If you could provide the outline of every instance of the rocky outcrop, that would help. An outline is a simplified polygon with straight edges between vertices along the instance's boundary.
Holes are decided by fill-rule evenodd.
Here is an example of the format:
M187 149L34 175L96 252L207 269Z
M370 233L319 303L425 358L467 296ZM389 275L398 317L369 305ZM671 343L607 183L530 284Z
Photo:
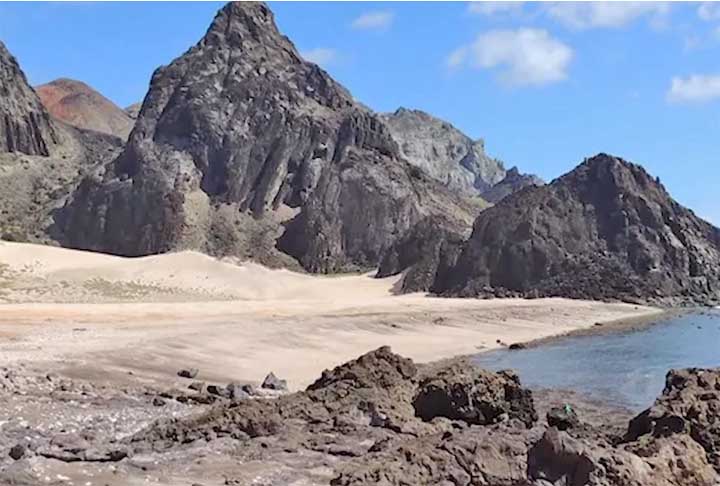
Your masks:
M429 291L434 281L454 266L461 252L463 244L468 236L467 231L463 234L463 228L450 229L446 220L436 217L428 217L422 219L390 246L381 259L376 276L382 278L398 274L404 271L399 291L403 293Z
M58 137L48 115L33 90L29 85L25 76L14 57L8 51L4 44L0 41L0 152L16 152L29 155L48 156L53 150L55 145L58 141Z
M481 213L475 222L473 231L454 267L435 280L433 290L444 295L476 296L481 295L538 297L547 296L669 304L712 304L720 301L720 231L673 200L662 185L641 167L612 156L601 154L584 162L573 171L543 187L529 187Z
M467 224L474 216L474 207L401 158L399 149L382 120L354 101L351 95L316 65L303 60L291 42L279 33L267 5L252 3L230 3L219 12L204 38L184 55L156 71L124 153L100 177L86 179L60 218L69 246L127 255L142 255L182 248L193 248L213 254L231 254L283 265L282 256L273 248L284 221L287 228L276 246L312 272L329 272L375 266L390 243L425 215L436 214Z
M196 443L205 449L216 441L232 437L236 455L267 463L294 453L304 461L321 451L335 472L330 484L341 486L378 484L388 486L414 485L581 486L715 486L720 478L713 461L717 458L718 422L718 370L687 370L670 372L666 389L654 407L631 421L624 437L610 433L606 416L596 423L580 423L573 413L573 425L564 431L538 422L533 396L511 372L492 373L480 370L463 360L421 366L383 347L326 372L305 391L268 400L245 399L231 403L222 402L199 417L160 421L113 447L145 454L152 449L176 451ZM566 405L561 421L573 407Z
M29 85L17 62L0 41L0 239L46 243L55 243L52 214L65 200L85 175L114 155L122 142L117 138L96 132L81 130L51 118L35 92Z
M96 131L126 139L133 125L133 120L121 109L111 101L83 82L65 78L61 78L36 87L35 89L41 101L51 116L79 128Z
M454 420L460 420L469 424L489 425L514 418L529 428L538 420L531 393L527 390L522 388L518 376L509 371L495 373L469 369L463 366L450 366L422 381L413 403L417 415L427 422L439 416Z
M672 370L667 374L665 388L662 394L651 407L632 420L629 426L626 440L635 441L648 436L656 438L673 437L684 434L688 435L704 449L708 460L720 474L720 369L685 369L683 370Z
M523 189L529 186L540 186L544 185L544 181L535 175L520 173L516 166L505 172L505 177L494 185L481 193L481 197L485 200L493 204L497 203L506 197Z
M486 155L483 140L472 140L449 123L434 117L422 111L400 108L393 113L380 115L389 128L392 138L397 142L401 155L413 165L420 168L432 177L454 190L462 191L470 195L477 195L499 183L506 175L502 162Z

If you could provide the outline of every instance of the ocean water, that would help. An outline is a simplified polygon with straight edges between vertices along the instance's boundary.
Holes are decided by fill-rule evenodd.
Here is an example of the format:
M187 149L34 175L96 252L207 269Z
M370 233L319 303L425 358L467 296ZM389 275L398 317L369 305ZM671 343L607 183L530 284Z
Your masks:
M720 367L720 310L700 311L661 321L647 328L585 336L565 337L540 346L518 351L500 350L478 354L473 360L478 366L492 370L513 369L517 371L523 384L532 388L552 388L576 391L607 402L639 411L649 406L662 391L667 371L673 368L702 367Z

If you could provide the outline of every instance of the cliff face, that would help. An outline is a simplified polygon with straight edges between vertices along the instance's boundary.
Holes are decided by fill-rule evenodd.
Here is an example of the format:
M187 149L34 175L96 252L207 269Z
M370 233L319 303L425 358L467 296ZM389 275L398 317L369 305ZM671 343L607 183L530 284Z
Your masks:
M126 139L134 123L131 117L109 100L85 83L76 80L61 78L35 88L41 101L51 116L76 127L116 136L122 139Z
M421 111L401 108L393 113L383 114L382 119L388 125L392 137L398 144L401 154L412 164L422 169L432 177L454 189L476 195L492 187L505 177L505 170L501 162L486 155L483 141L471 139L450 124Z
M277 246L310 270L323 272L374 265L390 241L425 214L447 212L450 219L467 225L475 208L405 162L382 120L354 101L349 93L316 65L303 60L291 42L279 33L268 6L256 3L229 3L219 12L204 38L184 55L156 71L125 151L98 178L87 178L61 216L67 245L127 255L142 255L189 247L216 254L232 254L256 259L269 264L286 264L285 258L273 245L282 231L280 222L288 226Z
M473 233L453 268L434 281L433 290L448 295L489 295L554 296L597 299L618 299L638 302L704 304L720 302L720 231L673 200L659 182L638 166L617 158L602 154L586 161L571 172L546 186L528 188L507 198L479 215L474 225Z
M51 124L49 116L38 99L36 94L29 85L15 58L9 53L4 44L0 41L0 152L16 152L31 155L48 156L58 141L56 132Z

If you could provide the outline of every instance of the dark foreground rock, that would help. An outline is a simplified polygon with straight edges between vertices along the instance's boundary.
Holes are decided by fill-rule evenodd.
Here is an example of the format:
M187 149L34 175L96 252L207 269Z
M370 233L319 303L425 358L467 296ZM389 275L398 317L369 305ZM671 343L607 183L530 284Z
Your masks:
M383 485L632 486L651 485L715 486L720 477L712 462L718 437L714 412L718 407L717 390L710 394L720 374L719 370L672 372L664 395L658 400L677 417L672 423L686 423L686 427L673 426L669 431L661 419L670 412L656 413L655 427L647 425L646 413L632 420L626 436L611 434L606 425L581 424L576 414L553 412L548 421L566 430L539 424L532 393L522 387L517 377L509 372L491 373L477 369L465 361L421 367L383 347L344 365L327 371L304 391L270 400L249 400L217 407L205 414L188 420L159 422L130 439L128 446L141 454L149 450L166 451L199 441L203 443L228 437L244 442L244 454L271 460L280 450L319 451L333 457L335 474L330 483L338 486L379 484ZM713 404L698 408L687 405L697 403Z
M612 414L597 408L593 414L586 401L578 404L579 416L569 413L567 408L552 409L574 395L543 392L543 404L510 372L492 373L477 369L464 359L419 366L383 347L326 372L304 391L267 398L254 395L197 400L205 392L177 391L162 393L152 389L102 388L57 377L49 380L43 375L29 379L15 369L0 377L0 406L29 418L35 406L42 412L35 427L15 417L0 428L0 484L32 485L44 483L44 477L74 477L82 484L97 476L113 486L149 482L159 477L184 478L184 484L304 484L412 486L717 486L720 479L717 457L720 370L682 370L669 372L666 389L653 406L618 430ZM222 392L247 392L252 389L232 384ZM547 424L537 420L538 411L550 411ZM163 396L163 407L152 407L152 397ZM52 415L65 406L67 416ZM68 430L52 426L60 421Z
M660 182L639 166L605 154L600 154L584 162L574 170L546 186L526 188L481 213L475 222L473 232L453 267L436 278L431 290L444 295L471 296L515 296L532 297L553 296L666 304L715 304L720 302L720 230L704 221L672 199Z

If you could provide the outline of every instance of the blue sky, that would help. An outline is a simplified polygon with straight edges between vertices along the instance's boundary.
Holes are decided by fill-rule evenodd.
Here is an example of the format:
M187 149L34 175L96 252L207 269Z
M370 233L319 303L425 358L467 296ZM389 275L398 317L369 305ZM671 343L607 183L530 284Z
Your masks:
M361 101L377 111L391 111L400 106L422 109L451 122L471 136L485 138L488 152L523 170L536 173L549 180L571 169L585 157L605 151L642 164L662 181L679 201L720 225L720 93L720 4L608 3L303 3L270 3L280 27L306 56L321 64ZM180 55L203 35L221 3L0 3L0 37L19 60L31 82L37 84L62 76L83 80L123 107L143 98L153 69Z

